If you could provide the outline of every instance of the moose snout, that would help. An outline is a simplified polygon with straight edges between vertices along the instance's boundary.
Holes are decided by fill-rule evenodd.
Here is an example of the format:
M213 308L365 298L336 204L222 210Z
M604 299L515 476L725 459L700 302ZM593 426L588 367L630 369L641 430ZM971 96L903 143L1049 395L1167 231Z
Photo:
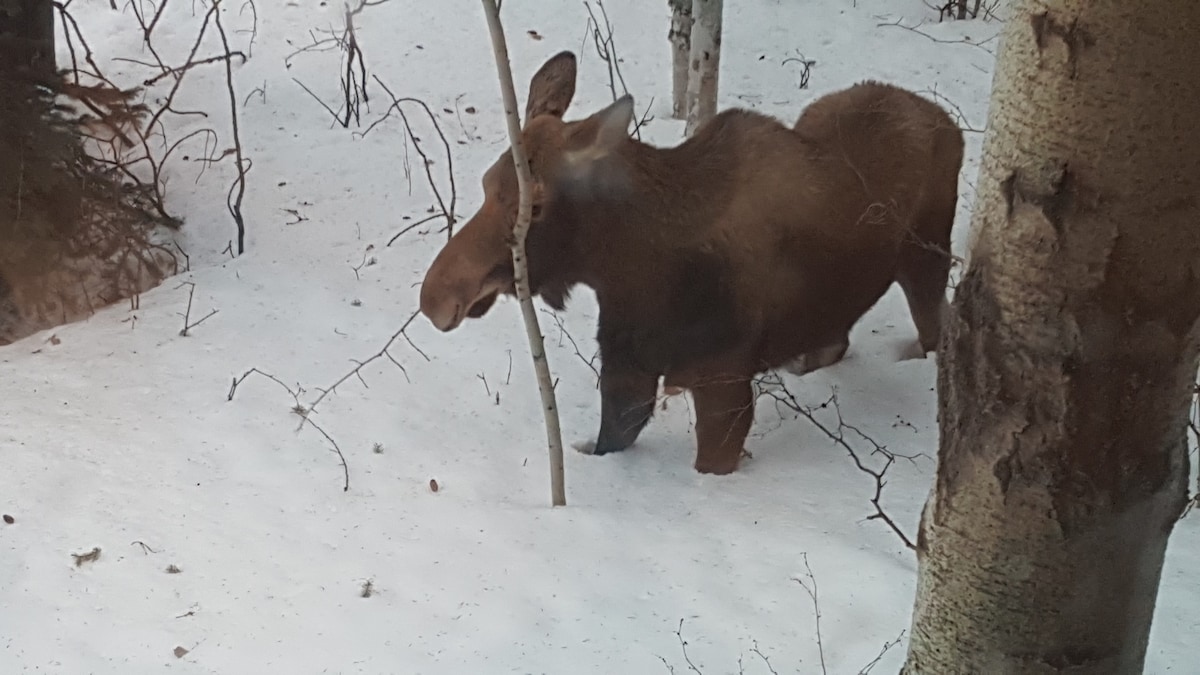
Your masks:
M419 302L420 312L427 317L434 327L443 332L447 332L457 327L463 319L463 305L454 294L445 292L447 290L435 279L431 279L432 274L427 276L421 287Z
M455 329L468 318L479 318L490 308L497 295L506 289L506 284L511 285L511 272L505 273L504 263L510 260L510 253L504 238L493 228L486 227L492 221L480 221L477 215L453 236L435 257L427 271L421 285L419 297L419 309L439 331L447 332Z

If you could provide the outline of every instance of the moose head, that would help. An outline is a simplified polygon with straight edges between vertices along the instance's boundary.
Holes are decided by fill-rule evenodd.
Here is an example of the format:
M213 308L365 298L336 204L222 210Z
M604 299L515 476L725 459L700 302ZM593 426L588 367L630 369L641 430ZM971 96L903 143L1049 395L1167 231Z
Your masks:
M578 247L576 215L582 201L599 189L610 192L628 189L628 178L614 156L623 144L629 143L628 129L633 117L633 100L628 94L591 116L573 122L562 118L574 95L577 65L574 54L565 50L550 58L531 78L522 136L532 175L532 219L526 242L531 291L557 310L563 308L572 285L581 281L584 271L569 253ZM484 316L501 293L514 294L514 272L509 244L517 217L519 197L518 181L511 150L505 150L483 175L484 200L479 209L437 255L426 274L420 293L420 309L437 329L450 332L466 319Z

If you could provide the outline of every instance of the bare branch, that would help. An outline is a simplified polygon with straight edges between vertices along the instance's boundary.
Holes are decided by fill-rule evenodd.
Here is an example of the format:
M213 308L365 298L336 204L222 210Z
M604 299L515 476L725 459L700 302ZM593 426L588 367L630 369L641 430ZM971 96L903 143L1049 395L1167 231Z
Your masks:
M816 65L816 61L805 57L801 52L795 57L789 57L782 60L781 65L786 65L790 63L798 64L800 68L799 80L797 86L798 89L806 89L810 81L812 68Z
M595 361L599 356L599 351L595 352L590 358L583 355L580 350L574 338L566 328L561 317L556 313L544 309L542 311L550 315L554 320L562 336L570 343L577 357L592 371L596 378L596 387L599 388L599 379L600 375L599 371L595 365Z
M755 641L751 650L749 650L760 658L771 675L779 675L776 669L771 664L768 658L758 647L757 641Z
M783 406L806 419L849 455L857 468L862 472L872 477L876 488L869 502L875 507L875 512L866 520L882 520L901 540L908 549L916 551L916 547L908 536L882 508L881 501L883 488L887 484L886 473L898 458L912 462L920 455L912 456L896 454L876 442L859 429L847 423L842 416L835 391L828 400L816 407L805 406L798 401L775 372L754 380L760 397L766 396L773 399L778 407ZM884 465L878 469L868 466L853 445L846 439L846 431L871 445L871 454L883 456ZM815 411L830 408L835 412L838 422L836 429L831 429L816 418Z
M822 675L828 675L825 661L821 631L821 615L817 583L809 564L806 551L801 555L805 568L805 574L808 580L807 585L802 578L793 578L811 597L815 618L815 630Z
M867 664L859 671L857 675L868 675L871 671L882 659L887 652L892 648L898 646L901 642L906 632L905 630L901 630L900 634L896 638L889 642L885 642L881 650L873 660Z
M372 76L391 99L392 103L382 117L376 120L363 131L360 137L364 137L377 125L387 119L392 111L397 112L400 116L408 138L412 141L414 148L421 158L429 184L443 216L447 219L445 228L448 233L448 237L453 236L456 219L455 213L457 197L457 193L453 169L453 157L450 145L435 115L428 105L422 99L407 97L397 97L387 85L376 76ZM423 149L419 139L413 132L407 116L401 104L406 102L415 103L423 109L431 122L443 145L447 163L447 171L450 189L449 204L445 202L433 176L431 167L433 163ZM396 239L395 235L388 245Z
M389 239L386 245L390 247L402 235L426 223L439 218L446 217L446 214L442 213L435 213L433 215L423 218L404 227Z
M620 61L616 50L612 26L602 0L594 0L602 15L598 19L588 0L584 0L584 4L589 16L587 25L593 40L594 47L598 57L605 63L608 73L610 93L614 101L621 96L629 92L620 69ZM635 125L631 134L640 140L640 129L644 122ZM621 88L621 93L616 92L618 82Z
M227 208L235 223L238 256L245 252L245 225L241 207L245 192L245 177L251 166L244 157L240 138L237 100L233 80L231 59L225 58L226 85L231 113L231 126L237 175L227 197ZM219 9L215 13L215 24L227 57L230 53L228 40L222 24ZM215 9L221 0L212 0Z
M702 673L691 660L687 652L687 648L688 642L682 637L682 629L684 620L682 617L675 632L679 643L684 660L690 671L699 675L703 675Z
M938 93L936 86L923 90L917 93L928 93L934 100L945 104L950 108L958 128L964 132L971 133L982 133L987 130L984 128L976 128L969 123L961 107L939 92Z
M239 386L252 375L257 374L276 383L293 397L294 405L290 411L301 418L301 427L306 423L310 425L328 441L332 447L332 451L338 456L343 472L343 491L347 492L350 486L349 481L348 465L340 447L332 437L319 425L310 419L309 415L310 409L306 409L300 402L301 391L298 386L295 390L273 375L256 368L252 368L240 376L233 378L232 384L227 396L227 401L232 401Z
M195 287L195 283L188 281L180 284L177 288L180 288L185 285L189 286L189 292L187 306L185 311L182 315L184 320L184 325L178 335L185 337L189 336L189 331L217 313L218 309L213 309L206 315L194 322L190 322L190 312L192 305Z
M309 411L314 411L324 398L335 391L337 387L352 377L357 377L366 386L365 380L362 379L360 372L367 365L381 358L386 357L401 370L407 381L408 375L404 367L390 355L389 350L396 340L403 336L407 339L405 331L415 318L419 315L419 311L414 311L398 330L392 335L381 349L371 356L360 362L356 362L355 368L345 374L330 386L324 389L320 389L321 393L309 406Z
M153 86L166 77L171 76L177 76L197 66L226 61L232 58L237 57L241 59L242 64L246 63L247 58L246 54L240 51L231 51L231 52L214 56L199 60L186 63L181 66L173 68L169 68L165 71L153 77L143 81L143 86ZM113 59L138 63L131 59L118 58Z
M901 18L893 22L886 22L877 24L877 27L897 27L920 35L934 42L942 44L961 44L971 46L979 49L989 54L993 54L993 52L985 47L987 43L997 39L999 33L987 39L977 42L973 41L968 38L952 39L941 39L920 30L921 22L913 26L904 25Z

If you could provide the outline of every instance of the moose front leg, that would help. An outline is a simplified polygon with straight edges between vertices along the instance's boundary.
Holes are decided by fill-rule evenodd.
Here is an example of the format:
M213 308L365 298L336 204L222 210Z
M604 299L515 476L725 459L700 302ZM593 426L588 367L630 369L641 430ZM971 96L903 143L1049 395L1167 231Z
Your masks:
M603 364L600 377L601 401L601 424L592 454L599 455L625 450L635 441L652 416L658 387L658 376L624 366Z
M694 467L698 472L719 475L731 473L737 469L754 416L754 395L750 378L739 376L731 376L727 378L714 378L709 382L693 386L691 390L696 410L697 455Z

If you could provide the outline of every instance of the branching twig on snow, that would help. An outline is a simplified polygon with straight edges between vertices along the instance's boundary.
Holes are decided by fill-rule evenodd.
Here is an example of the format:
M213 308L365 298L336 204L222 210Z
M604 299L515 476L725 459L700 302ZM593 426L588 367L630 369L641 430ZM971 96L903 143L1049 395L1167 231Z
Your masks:
M797 52L797 57L789 57L782 60L781 67L791 63L799 64L800 69L799 80L797 84L797 89L804 89L808 88L813 67L818 63L814 60L806 58L802 53Z
M245 192L245 178L252 164L244 157L240 138L237 99L233 79L231 59L225 58L225 77L231 113L231 126L237 175L227 195L227 208L235 223L238 256L245 252L245 226L242 205ZM230 54L228 40L220 18L219 7L215 17L215 23L226 54ZM221 0L213 0L213 6L217 7Z
M885 642L881 650L874 659L858 671L857 675L868 675L875 666L879 664L886 653L894 647L898 646L901 642L906 632L905 630L901 630L900 634L893 640Z
M767 656L760 650L756 641L754 641L752 649L750 651L757 656L764 664L766 668L771 675L779 675L778 671L772 666Z
M311 43L288 54L284 59L285 67L290 68L294 57L305 52L326 51L336 48L343 52L345 60L339 76L342 99L336 112L301 81L296 78L292 79L332 115L335 124L348 128L351 120L357 125L361 123L361 111L363 104L369 103L369 94L367 90L367 75L364 57L359 43L354 20L367 7L383 4L387 0L360 0L356 7L344 3L343 28L339 33L331 28L310 32ZM317 38L316 32L323 33L327 37Z
M164 62L155 46L155 34L168 0L146 1L128 4L141 30L143 44L154 59L154 63L119 57L113 59L153 69L157 73L143 79L143 87L152 87L170 77L171 85L165 95L153 97L159 107L152 113L143 103L139 107L150 115L145 125L130 124L123 118L113 116L112 111L102 109L102 100L95 97L97 86L81 84L80 75L94 79L105 87L120 91L100 70L77 22L68 10L70 0L54 3L60 15L65 42L72 59L72 76L79 102L97 117L96 128L105 135L88 135L106 155L94 159L114 168L138 186L149 190L157 216L176 228L180 222L168 213L165 204L166 177L163 169L170 157L186 143L196 138L203 138L204 152L193 160L201 164L200 176L207 167L230 155L238 157L238 173L230 193L242 191L249 160L242 157L236 106L232 111L234 147L219 152L219 136L213 128L195 129L173 142L168 141L163 118L167 113L207 117L206 113L198 111L179 111L174 106L176 97L188 73L198 66L219 63L225 63L227 85L232 99L232 63L235 58L246 61L246 54L230 48L220 22L219 9L221 0L209 4L201 19L200 27L182 64L175 67ZM198 58L197 54L204 40L211 22L222 35L223 52L213 56ZM240 198L229 200L236 224L241 231ZM76 42L81 48L90 70L82 70L76 58ZM150 174L148 181L137 173L141 165L147 165ZM252 0L246 0L243 11L249 6L257 16ZM154 14L148 18L144 6L149 6ZM256 35L257 19L250 38ZM131 90L125 94L137 94L141 90ZM131 155L130 150L136 148L141 152Z
M961 107L944 95L937 91L936 84L933 87L917 92L918 94L923 93L927 93L936 101L943 103L951 109L950 111L959 129L964 132L969 133L982 133L987 130L984 128L977 128L969 123Z
M927 2L923 2L927 7L938 12L940 22L946 18L962 20L979 18L981 13L985 19L996 18L996 11L1000 4L1001 0L991 0L988 5L983 5L982 0L974 0L972 8L968 9L968 0L946 0L940 5L934 5Z
M576 355L593 373L596 379L596 387L599 388L599 379L600 375L599 371L595 365L595 361L600 356L597 350L590 358L586 357L582 354L576 341L566 328L561 316L554 312L543 309L542 311L550 315L555 322L560 332L560 336L565 337L572 347Z
M585 0L584 4L589 16L585 30L592 38L593 44L599 58L605 63L608 73L610 93L614 101L621 95L629 93L620 69L620 58L617 53L612 26L602 0L596 0L596 4L600 9L603 27L593 11L590 4ZM651 96L643 114L635 122L629 135L641 141L640 129L654 119L650 114L655 99ZM616 93L618 83L621 88L621 94ZM581 47L580 54L586 53Z
M457 193L453 167L453 158L450 145L433 111L423 100L411 97L397 97L387 85L377 76L372 76L393 102L380 118L374 121L361 133L360 138L365 136L379 124L386 120L394 110L399 114L407 136L412 142L414 148L420 157L430 186L441 212L407 226L389 240L388 247L401 235L423 223L440 216L446 219L445 229L448 238L453 236L456 219L455 213L457 198ZM450 194L448 203L443 198L442 193L434 179L432 171L433 162L424 151L418 138L414 133L402 106L403 103L414 103L422 108L431 122L443 145L446 159Z
M523 142L517 104L505 38L496 0L482 0L491 38L503 98L512 158L517 172L520 198L517 216L510 244L514 270L514 284L521 309L542 402L549 452L549 462L551 477L552 505L557 506L565 505L565 487L561 430L553 382L541 333L531 295L524 242L531 222L532 206L532 177Z
M338 456L343 472L343 492L348 491L350 486L349 480L348 465L341 449L331 435L309 417L310 410L305 408L300 402L301 391L298 386L295 390L273 375L257 368L252 368L240 376L233 378L230 390L227 395L227 401L232 401L239 386L252 375L257 374L276 383L293 397L294 405L290 411L301 418L301 427L306 423L311 426L327 440L332 447L332 451Z
M593 0L600 11L600 18L597 17L588 0L583 1L589 16L586 30L591 36L597 56L605 63L608 73L610 93L614 102L622 95L629 93L620 68L620 59L617 53L612 26L602 0ZM633 127L631 135L641 140L640 128L653 119L649 114L649 105L642 117ZM616 92L618 83L622 92ZM585 53L581 48L580 53Z
M185 281L175 288L181 288L185 285L189 286L189 292L187 306L184 314L180 314L183 318L184 324L179 333L180 337L187 337L191 329L197 326L218 312L217 308L210 311L210 312L194 322L190 322L190 312L192 305L195 287L195 282Z
M989 54L993 54L985 45L999 37L999 33L978 42L972 40L968 38L950 39L939 38L919 29L924 23L919 23L913 26L905 25L901 19L897 19L896 21L879 23L876 27L897 27L914 33L922 36L934 42L942 44L961 44L971 46L979 49Z
M822 675L827 675L821 631L821 614L817 583L808 561L807 553L800 553L805 567L805 574L809 583L798 577L793 578L810 596L814 610L816 639Z
M884 510L881 504L882 490L887 483L885 474L898 458L914 462L917 456L908 456L894 453L876 442L859 429L847 423L842 416L835 391L828 400L818 406L810 407L800 403L776 373L770 373L755 380L759 397L771 397L776 403L777 407L781 405L806 419L849 455L858 469L874 479L875 489L870 501L875 508L875 513L867 517L867 520L882 520L901 540L909 550L916 550L914 543ZM871 446L871 455L878 455L885 458L883 466L877 469L867 465L857 450L846 437L847 431ZM815 412L822 409L832 409L837 417L837 426L832 430L816 418Z
M376 360L385 357L398 367L407 380L408 376L407 371L401 363L390 354L389 350L396 340L403 337L416 349L415 345L407 335L406 330L415 318L419 315L419 311L414 311L398 330L391 336L380 350L363 361L355 361L356 366L328 387L320 390L321 394L308 406L310 412L315 411L316 407L330 394L334 392L337 387L353 377L357 377L364 387L369 387L361 375L361 370L366 366ZM429 361L429 357L418 349L417 351Z
M692 662L687 651L688 642L682 637L682 630L684 619L681 618L677 628L674 632L679 643L683 657L689 671L698 675L703 675L702 671ZM658 659L662 662L667 669L670 675L674 675L675 671L674 666L669 663L665 657L658 655Z

